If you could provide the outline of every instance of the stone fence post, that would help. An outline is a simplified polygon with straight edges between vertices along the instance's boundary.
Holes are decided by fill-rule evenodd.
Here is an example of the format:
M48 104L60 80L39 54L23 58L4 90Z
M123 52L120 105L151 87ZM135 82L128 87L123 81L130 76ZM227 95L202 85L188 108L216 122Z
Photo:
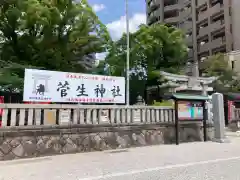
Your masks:
M133 105L143 105L144 107L145 103L143 97L139 95L138 97L137 95L137 99L135 104Z
M225 124L224 109L224 105L223 94L219 93L214 93L212 96L213 113L214 131L214 137L213 141L221 143L228 142L230 141L225 137Z

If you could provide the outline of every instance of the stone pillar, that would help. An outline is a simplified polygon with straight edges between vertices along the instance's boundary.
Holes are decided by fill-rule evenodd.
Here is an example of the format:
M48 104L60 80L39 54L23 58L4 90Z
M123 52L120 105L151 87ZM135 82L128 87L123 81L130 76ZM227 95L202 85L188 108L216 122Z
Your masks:
M225 124L224 109L224 105L223 94L219 93L215 93L212 95L213 113L214 131L214 141L219 143L230 142L226 139L225 134Z
M143 100L142 96L139 95L137 98L137 102L133 105L145 105L144 98Z
M207 96L207 88L206 84L202 83L202 94L203 96Z
M145 116L143 118L142 114L146 115L148 111L143 111L142 109L136 108L137 109L132 109L132 112L131 110L127 112L127 117L131 117L134 118L130 121L134 122L138 122L137 123L141 122L141 118L143 120L147 120L147 121L150 119L145 119ZM145 106L145 103L143 97L139 95L137 98L137 102L134 105L138 107L139 106Z

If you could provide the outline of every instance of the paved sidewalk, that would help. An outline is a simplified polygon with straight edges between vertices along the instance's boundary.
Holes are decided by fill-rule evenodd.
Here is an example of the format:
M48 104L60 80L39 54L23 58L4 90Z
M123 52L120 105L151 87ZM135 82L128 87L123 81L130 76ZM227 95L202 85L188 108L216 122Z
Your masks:
M232 180L236 180L240 179L240 138L231 138L231 143L220 144L212 142L204 142L180 144L179 146L173 145L165 145L148 147L136 148L125 150L99 152L85 153L70 155L65 155L39 158L4 162L0 162L0 180L42 180L46 179L51 180L114 180L157 180L161 179L168 180L217 180L221 179Z
M230 137L228 138L233 138L237 137L240 138L240 131L233 132L228 130L228 131L225 132L226 136Z

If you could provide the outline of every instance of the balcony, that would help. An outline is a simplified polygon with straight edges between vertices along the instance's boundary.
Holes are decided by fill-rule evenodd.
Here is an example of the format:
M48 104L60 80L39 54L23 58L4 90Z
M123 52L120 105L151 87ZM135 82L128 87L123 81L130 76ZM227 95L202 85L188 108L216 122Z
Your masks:
M225 42L224 38L218 38L214 40L213 40L211 44L211 48L214 49L216 49L221 47L226 44L225 43Z
M191 5L191 0L186 0L182 3L186 6Z
M158 4L153 4L151 5L150 6L150 11L154 11L158 9L160 5Z
M202 45L198 45L200 46L199 49L200 54L201 53L209 51L211 45L212 44L208 42Z
M207 0L198 0L198 5L197 6L199 7L207 3Z
M188 59L192 59L193 57L193 50L191 48L188 52Z
M221 29L225 26L224 25L221 21L218 21L214 23L209 26L204 27L199 29L199 31L198 38L202 37L206 35L210 32L213 32Z
M185 41L188 46L192 46L193 42L193 38L192 35L187 37L186 37Z
M179 4L174 4L172 5L168 5L164 7L164 12L176 10L180 9L179 8Z
M149 17L148 16L147 21L148 25L150 25L156 22L157 22L158 19L157 18L152 12Z
M209 26L205 26L207 27L203 27L199 29L199 31L198 38L202 37L208 34L209 30Z
M168 24L175 23L179 22L179 16L176 16L174 17L167 18L163 21L166 23L170 23Z
M188 8L182 12L180 12L180 15L181 19L186 19L187 17L191 17L191 12L192 14L191 9L192 8Z
M207 18L208 18L208 13L209 13L207 9L206 11L202 12L199 13L198 18L198 22L200 22Z
M192 62L193 60L192 59L188 59L188 61L185 68L186 75L191 76L192 76L192 72L193 66Z
M219 13L224 12L223 9L224 11L223 6L224 5L220 5L219 3L217 4L208 10L209 14L209 16L212 16Z
M192 22L185 22L185 23L181 25L181 29L186 32L189 32L192 28Z
M224 23L220 22L222 21L216 21L218 22L214 22L212 25L211 23L210 30L212 32L219 30L224 27Z

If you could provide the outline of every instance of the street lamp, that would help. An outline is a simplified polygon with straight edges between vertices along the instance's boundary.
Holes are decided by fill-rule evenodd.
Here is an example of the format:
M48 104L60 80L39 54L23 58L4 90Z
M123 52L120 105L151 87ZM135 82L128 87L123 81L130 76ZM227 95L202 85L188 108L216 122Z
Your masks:
M129 20L128 5L128 0L125 0L125 8L126 24L126 29L127 43L126 41L127 45L127 50L126 65L126 103L128 107L130 104L130 93L129 88L130 90L130 85L129 80L130 82L129 73L129 67L130 51L130 44L129 29Z

